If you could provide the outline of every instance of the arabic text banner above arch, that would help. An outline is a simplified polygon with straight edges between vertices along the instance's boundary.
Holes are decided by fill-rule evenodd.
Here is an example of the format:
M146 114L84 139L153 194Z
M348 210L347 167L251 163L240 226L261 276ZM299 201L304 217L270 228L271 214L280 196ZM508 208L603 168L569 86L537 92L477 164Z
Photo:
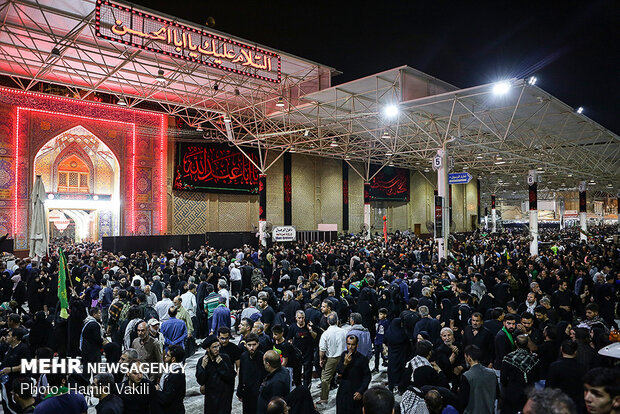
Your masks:
M407 169L391 167L386 166L375 175L375 174L381 167L377 165L370 165L370 175L375 177L371 179L368 193L369 201L379 201L383 200L392 201L400 201L407 202L410 198L410 173Z
M104 39L190 61L204 64L215 68L279 84L281 80L281 58L278 54L245 44L207 32L197 27L191 27L150 15L137 9L103 0L98 0L96 6L96 34Z
M217 143L191 143L179 142L176 149L174 186L174 190L183 190L224 193L258 194L259 180L259 171L245 155L235 147ZM258 164L259 158L256 149L243 149L253 161Z

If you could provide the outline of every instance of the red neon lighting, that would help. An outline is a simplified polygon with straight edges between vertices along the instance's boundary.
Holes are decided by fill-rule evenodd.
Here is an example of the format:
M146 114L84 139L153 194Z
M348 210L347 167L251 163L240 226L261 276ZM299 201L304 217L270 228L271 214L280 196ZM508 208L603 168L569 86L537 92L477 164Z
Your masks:
M58 112L52 111L35 109L23 107L17 107L17 116L15 130L15 141L16 145L15 154L15 178L14 215L14 234L17 235L18 221L18 193L19 195L18 174L19 134L19 122L21 110L43 113L53 115L98 121L102 121L101 119L91 117ZM105 122L110 122L119 124L130 125L132 128L132 149L130 175L131 188L130 192L131 196L129 201L130 205L129 211L130 221L130 229L131 233L135 232L135 178L136 132L136 127L135 123L131 123L114 120L105 120ZM163 204L160 199L160 211L162 210ZM164 171L162 169L159 174L163 175ZM163 158L160 164L163 165ZM161 133L163 137L163 129ZM128 110L126 109L118 109L121 110ZM153 115L153 113L148 114Z
M34 92L11 89L11 88L0 87L0 92L43 98L55 101L82 105L117 111L127 111L136 114L160 117L160 158L159 162L160 190L160 195L157 208L160 215L160 234L165 233L167 218L165 213L166 209L165 199L166 195L166 178L167 174L165 169L166 147L165 115L160 113L150 111L127 108L120 108L115 105L86 101ZM17 236L20 225L18 207L18 201L20 192L19 177L19 153L21 145L19 130L21 118L21 111L31 111L53 115L69 117L94 121L102 121L101 117L97 118L60 112L23 107L16 107L16 118L14 134L15 154L15 192L13 196L13 236ZM132 144L131 193L129 214L130 218L130 231L135 233L135 188L136 144L136 123L107 119L103 121L132 126Z
M165 216L166 212L165 207L166 183L166 175L164 175L165 168L164 163L166 145L166 141L164 131L165 115L161 115L160 122L160 190L160 204L159 208L160 214L160 234L166 234L166 218Z
M136 145L136 131L135 124L132 124L132 150L131 161L132 165L130 171L131 177L130 182L131 184L130 189L131 187L130 195L131 193L130 202L130 230L132 234L135 233L135 173Z
M0 87L0 92L4 92L8 93L39 97L57 101L96 107L109 110L110 109L128 111L138 114L153 116L159 116L161 113L151 111L129 108L120 108L116 105L112 104L108 104L91 101L86 101L70 98L36 92L26 91L3 87ZM63 115L74 116L74 115L62 113L57 113ZM22 109L29 110L35 110L28 108L22 107ZM101 120L102 119L90 118L91 119ZM121 122L119 121L111 121L114 122Z
M18 178L19 166L19 129L20 113L20 109L18 106L16 109L15 140L15 173L14 178L15 182L14 197L14 205L13 230L14 238L17 239L18 219L18 204L19 182Z

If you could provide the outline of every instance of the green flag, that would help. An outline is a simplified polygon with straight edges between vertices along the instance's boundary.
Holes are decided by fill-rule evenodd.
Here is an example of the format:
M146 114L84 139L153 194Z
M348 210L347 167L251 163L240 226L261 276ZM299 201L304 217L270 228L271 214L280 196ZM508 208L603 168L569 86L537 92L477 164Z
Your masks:
M68 305L68 299L66 283L67 276L67 272L66 259L63 250L59 247L58 251L59 255L59 266L58 283L58 287L57 292L60 303L61 310L60 315L63 319L67 319L69 315L67 311Z

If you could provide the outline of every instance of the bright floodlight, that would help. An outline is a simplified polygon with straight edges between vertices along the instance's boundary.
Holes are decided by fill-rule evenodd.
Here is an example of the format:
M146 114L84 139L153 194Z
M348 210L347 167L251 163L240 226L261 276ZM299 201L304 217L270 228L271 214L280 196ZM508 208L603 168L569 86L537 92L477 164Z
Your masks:
M397 106L395 105L389 105L384 108L384 115L389 118L393 118L393 117L397 116L399 111Z
M579 114L583 113L583 107L580 107L575 111Z
M528 84L531 85L535 85L537 81L537 78L535 76L531 76L528 80Z
M510 82L506 81L502 81L494 84L493 89L493 93L497 95L503 95L505 94L510 90L511 86Z

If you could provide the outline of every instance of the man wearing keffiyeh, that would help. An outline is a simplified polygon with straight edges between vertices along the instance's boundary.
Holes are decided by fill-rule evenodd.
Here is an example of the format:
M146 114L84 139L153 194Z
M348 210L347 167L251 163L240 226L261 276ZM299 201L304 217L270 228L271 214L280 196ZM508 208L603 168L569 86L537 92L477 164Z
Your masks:
M528 347L528 335L518 335L515 342L517 349L504 357L502 361L500 379L502 399L501 414L512 413L516 413L523 407L527 400L526 392L526 388L533 385L539 376L539 358L535 353L531 353Z

